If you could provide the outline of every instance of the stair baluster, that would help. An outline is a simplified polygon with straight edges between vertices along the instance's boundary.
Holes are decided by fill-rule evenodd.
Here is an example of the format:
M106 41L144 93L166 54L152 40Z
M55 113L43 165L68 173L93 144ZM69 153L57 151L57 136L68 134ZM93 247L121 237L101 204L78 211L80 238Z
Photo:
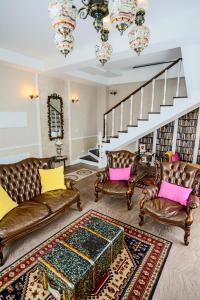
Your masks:
M178 63L178 69L177 82L176 97L179 97L180 85L180 77L181 71L182 63L181 59Z
M113 109L112 112L112 125L111 136L113 137L115 134L115 109Z
M153 79L152 84L152 92L151 107L151 111L152 113L154 109L154 105L155 93L155 79Z
M124 108L124 102L122 102L121 105L120 121L120 131L123 131L123 122Z
M144 88L141 88L141 96L140 109L140 119L144 118L143 117L143 108L144 94Z
M104 122L104 127L105 125L104 130L104 140L107 141L107 115L105 115Z
M132 125L133 117L133 96L131 96L130 99L130 112L129 125Z
M167 84L167 78L168 70L165 70L165 71L164 75L165 73L164 81L164 88L163 101L163 105L167 104L166 103L166 98Z

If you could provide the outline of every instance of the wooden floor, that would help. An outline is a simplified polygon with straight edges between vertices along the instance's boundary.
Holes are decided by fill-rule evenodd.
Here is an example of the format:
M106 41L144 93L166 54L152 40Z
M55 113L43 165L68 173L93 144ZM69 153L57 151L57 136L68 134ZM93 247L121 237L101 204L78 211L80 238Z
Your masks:
M146 231L162 237L173 242L172 248L162 273L153 297L154 300L200 300L200 210L196 210L195 219L192 228L190 241L190 245L187 247L183 245L183 231L179 228L171 227L157 223L150 218L146 218L144 226L142 228ZM107 195L101 196L98 203L94 203L94 183L97 177L93 175L77 182L76 186L80 191L83 208L81 213L77 211L75 206L70 209L63 215L49 225L33 233L29 236L12 243L6 250L8 257L4 266L7 266L50 236L89 210L93 209L130 224L138 228L138 213L139 209L138 202L142 195L141 190L137 188L133 197L134 203L133 209L128 212L126 202L123 198L111 197ZM82 164L66 167L66 172L71 172L80 168L97 169L94 167Z

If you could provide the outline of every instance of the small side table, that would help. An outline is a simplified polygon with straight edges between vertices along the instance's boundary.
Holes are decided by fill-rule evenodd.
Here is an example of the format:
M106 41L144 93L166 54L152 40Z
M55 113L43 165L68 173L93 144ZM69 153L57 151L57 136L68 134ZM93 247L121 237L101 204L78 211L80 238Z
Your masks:
M55 168L55 164L58 163L63 163L64 167L65 170L66 164L66 160L67 162L68 158L65 154L64 156L54 156L53 159L54 166Z

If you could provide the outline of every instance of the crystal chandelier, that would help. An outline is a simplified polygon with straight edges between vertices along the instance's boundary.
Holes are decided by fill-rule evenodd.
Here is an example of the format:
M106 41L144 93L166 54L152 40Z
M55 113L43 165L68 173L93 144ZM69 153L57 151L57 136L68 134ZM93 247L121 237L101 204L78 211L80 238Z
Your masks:
M73 32L76 26L76 17L78 16L82 19L86 19L89 15L93 20L93 26L100 35L100 45L96 45L96 56L103 66L111 57L112 53L112 45L108 43L110 28L113 23L121 34L135 22L135 26L129 34L129 39L130 47L135 50L139 54L148 45L150 34L149 28L143 25L145 12L143 9L138 9L138 0L81 0L84 6L78 10L73 3L73 0L51 0L49 4L49 13L52 25L55 30L55 43L56 47L63 55L67 56L74 48L74 43Z

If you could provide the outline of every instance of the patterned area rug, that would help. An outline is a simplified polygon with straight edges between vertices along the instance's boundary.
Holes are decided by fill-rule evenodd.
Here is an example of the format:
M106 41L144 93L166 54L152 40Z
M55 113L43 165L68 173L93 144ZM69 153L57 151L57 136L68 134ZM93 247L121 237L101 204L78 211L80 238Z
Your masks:
M96 286L95 291L85 299L106 300L148 300L152 298L154 292L163 268L171 247L171 242L168 241L111 218L91 210L47 240L7 268L2 271L0 279L0 299L11 300L19 299L28 300L56 300L49 292L44 290L38 276L38 272L36 266L37 258L44 254L56 244L60 240L64 239L93 216L97 217L124 227L125 233L125 247L112 265L109 271Z
M68 177L66 178L70 178L76 181L78 181L94 174L96 174L96 171L84 168L82 168L78 170L70 173L65 173L65 178Z

